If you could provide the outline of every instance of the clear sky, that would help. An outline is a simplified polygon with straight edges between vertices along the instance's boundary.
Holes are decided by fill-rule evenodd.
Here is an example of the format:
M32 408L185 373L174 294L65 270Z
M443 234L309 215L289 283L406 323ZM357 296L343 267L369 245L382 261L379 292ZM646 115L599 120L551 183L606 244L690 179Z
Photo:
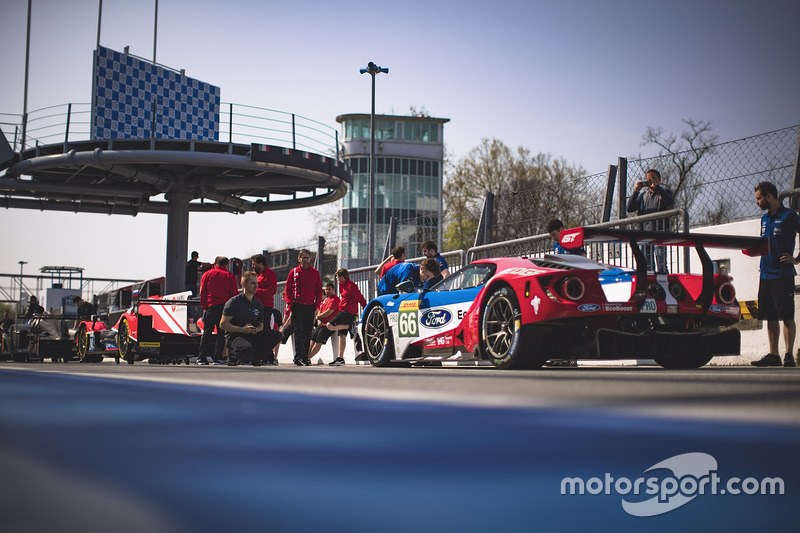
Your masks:
M157 61L221 88L222 101L292 112L336 127L337 114L370 112L370 80L358 71L371 60L391 71L377 76L377 113L407 114L410 106L425 107L432 116L451 119L443 131L447 150L456 161L487 137L566 159L592 173L605 171L619 156L656 155L653 147L641 147L641 136L649 125L680 133L683 117L711 121L720 141L732 140L800 123L800 3L783 0L574 1L381 1L159 0ZM165 261L166 216L142 214L132 217L0 209L0 273L18 273L20 260L27 261L26 274L46 265L82 266L91 277L147 278L162 275ZM98 0L32 0L29 111L56 104L91 101L92 54L97 38ZM208 260L219 254L244 257L263 249L277 249L309 242L317 234L309 210L240 215L190 214L189 247ZM27 0L3 0L0 21L0 113L22 112ZM104 0L100 45L121 51L128 44L132 54L152 59L154 1Z

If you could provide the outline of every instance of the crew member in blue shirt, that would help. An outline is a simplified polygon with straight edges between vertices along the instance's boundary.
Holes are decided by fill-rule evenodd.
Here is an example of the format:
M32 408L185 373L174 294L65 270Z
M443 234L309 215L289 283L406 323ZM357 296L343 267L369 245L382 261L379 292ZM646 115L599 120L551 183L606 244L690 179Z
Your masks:
M573 249L565 249L560 243L560 238L561 232L565 229L564 225L560 219L551 219L546 226L546 231L554 241L553 246L553 253L558 254L570 254L587 256L585 248L581 247Z
M407 280L411 280L415 289L422 288L426 290L442 279L439 269L439 265L434 258L426 258L420 265L407 262L400 263L391 268L383 277L378 284L378 295L398 293L397 285Z
M447 262L438 251L437 244L433 241L429 240L422 243L421 245L423 254L426 258L431 258L435 259L439 266L440 273L443 278L448 276L450 274L449 267Z
M796 326L794 318L794 279L796 272L794 265L800 263L800 257L794 257L795 242L800 226L800 218L795 211L784 206L778 199L778 190L772 182L761 182L755 188L755 197L757 205L766 212L761 219L761 236L769 239L769 253L761 257L758 303L758 315L760 320L766 320L769 346L769 353L760 360L751 363L755 366L781 366L782 362L779 353L780 326L779 321L783 321L783 334L786 351L783 361L784 367L796 367L793 350L796 333Z

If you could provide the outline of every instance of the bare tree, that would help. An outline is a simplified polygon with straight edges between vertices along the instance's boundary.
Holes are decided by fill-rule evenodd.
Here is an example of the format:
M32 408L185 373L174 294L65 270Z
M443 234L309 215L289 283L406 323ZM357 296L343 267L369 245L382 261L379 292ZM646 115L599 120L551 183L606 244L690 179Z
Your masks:
M487 192L495 193L495 205L493 227L494 241L540 234L550 218L561 218L568 224L578 225L585 222L592 210L586 208L591 197L578 183L585 170L572 166L562 159L554 159L548 154L531 154L530 150L520 147L514 152L497 139L483 139L481 145L471 150L448 174L448 180L444 190L446 215L444 241L446 249L469 248L474 240L484 198Z
M705 154L710 152L718 139L717 135L712 133L711 121L699 121L692 119L683 119L682 122L688 126L689 130L684 131L678 136L673 133L665 132L663 128L648 127L642 137L642 146L653 144L660 148L659 156L667 158L672 164L671 170L676 173L675 179L668 180L675 196L678 201L685 209L689 209L702 185L692 171ZM665 169L665 178L673 173Z
M418 106L410 105L409 112L410 116L419 117L430 117L430 115L425 106L425 105Z

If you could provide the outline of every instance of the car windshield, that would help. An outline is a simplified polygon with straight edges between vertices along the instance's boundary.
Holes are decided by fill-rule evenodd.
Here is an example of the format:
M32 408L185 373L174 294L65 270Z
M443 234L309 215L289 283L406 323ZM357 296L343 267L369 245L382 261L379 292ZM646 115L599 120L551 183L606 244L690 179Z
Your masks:
M431 291L440 292L455 290L476 288L485 283L490 279L495 272L497 266L493 263L476 263L468 265L456 273L446 278L431 288Z

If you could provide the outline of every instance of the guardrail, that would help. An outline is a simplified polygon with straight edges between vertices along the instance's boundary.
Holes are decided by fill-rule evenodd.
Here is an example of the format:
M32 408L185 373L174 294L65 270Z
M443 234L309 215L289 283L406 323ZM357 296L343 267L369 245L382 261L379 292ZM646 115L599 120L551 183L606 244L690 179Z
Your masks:
M503 256L516 256L539 257L552 252L552 241L548 233L528 237L473 247L467 251L468 262L481 258ZM675 209L652 214L632 217L609 222L594 224L589 227L596 228L638 229L642 223L665 220L669 221L669 227L682 232L689 232L689 215L685 209ZM587 257L596 261L626 268L632 268L634 261L627 246L614 243L592 243L587 249ZM689 254L683 248L667 247L667 259L669 272L690 272Z
M242 104L221 103L219 108L218 133L218 142L238 144L266 144L316 153L339 159L339 145L338 130L321 122L293 113ZM30 111L27 115L27 121L23 128L24 118L21 114L0 113L0 124L9 143L15 152L40 145L92 140L91 133L92 108L90 103L65 103ZM26 131L23 144L22 131Z

